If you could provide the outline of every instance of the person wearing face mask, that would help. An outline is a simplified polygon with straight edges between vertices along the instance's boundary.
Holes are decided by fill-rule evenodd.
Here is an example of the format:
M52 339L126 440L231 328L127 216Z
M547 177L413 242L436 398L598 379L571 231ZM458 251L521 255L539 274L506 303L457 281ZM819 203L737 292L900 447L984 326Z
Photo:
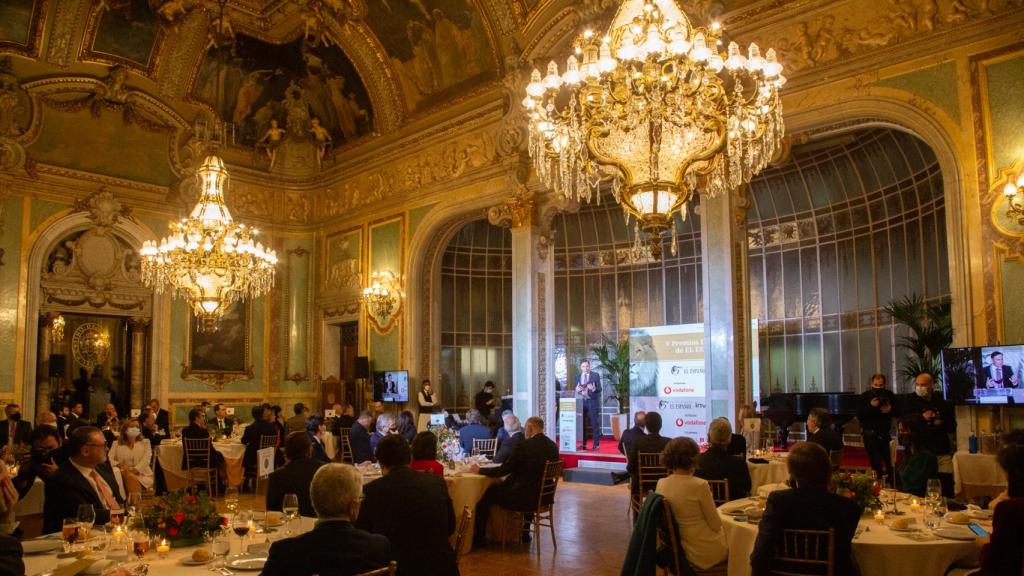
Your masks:
M886 378L884 374L874 374L871 378L871 388L860 395L857 416L861 429L864 448L868 455L871 467L880 479L885 475L891 483L893 476L893 465L890 451L891 431L893 419L899 417L899 409L895 394L886 388Z
M931 374L921 373L915 379L914 392L907 394L902 398L901 410L904 415L919 415L923 421L919 442L921 448L930 452L936 456L938 463L938 475L945 497L953 497L954 485L952 462L953 443L950 439L956 435L956 419L953 407L935 389L935 381Z
M124 421L121 426L119 435L110 450L108 455L111 465L120 469L124 480L125 488L129 494L134 493L140 493L144 489L152 489L154 482L154 475L150 465L152 452L151 444L143 437L138 419L131 418Z
M12 403L6 405L4 409L7 419L0 423L0 447L27 443L33 427L31 422L22 420L19 405Z

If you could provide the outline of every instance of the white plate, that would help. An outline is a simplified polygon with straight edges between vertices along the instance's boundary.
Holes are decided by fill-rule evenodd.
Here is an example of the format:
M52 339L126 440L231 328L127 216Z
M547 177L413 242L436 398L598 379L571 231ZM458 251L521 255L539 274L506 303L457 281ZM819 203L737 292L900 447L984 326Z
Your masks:
M951 524L961 525L965 526L971 522L969 518L963 521L957 521L953 519L951 514L947 514L943 519Z
M39 540L27 540L22 542L22 546L24 554L39 554L46 553L62 549L62 544L61 540L45 539Z
M969 510L967 513L970 518L980 519L985 520L991 520L993 517L993 510Z
M976 539L976 535L967 528L954 526L952 527L945 527L936 529L932 532L938 536L949 539L958 540L972 540Z
M261 571L264 567L267 557L266 555L240 555L232 558L227 561L227 567L232 569L246 571Z
M191 556L180 558L180 564L187 566L199 566L208 564L212 562L217 558L213 557L208 560L202 561L197 561L192 559Z

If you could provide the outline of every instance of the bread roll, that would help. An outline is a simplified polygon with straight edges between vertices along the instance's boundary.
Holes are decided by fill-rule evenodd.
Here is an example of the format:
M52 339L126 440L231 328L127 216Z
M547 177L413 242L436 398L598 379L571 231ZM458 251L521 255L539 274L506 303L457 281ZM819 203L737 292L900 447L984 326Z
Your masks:
M208 561L212 559L212 555L210 551L204 548L200 548L193 551L192 556L192 560L196 562L204 562Z

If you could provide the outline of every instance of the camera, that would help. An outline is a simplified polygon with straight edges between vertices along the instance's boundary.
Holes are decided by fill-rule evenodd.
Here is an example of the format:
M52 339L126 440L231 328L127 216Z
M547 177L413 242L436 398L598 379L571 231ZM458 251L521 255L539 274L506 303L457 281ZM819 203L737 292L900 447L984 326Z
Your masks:
M32 448L30 451L32 465L37 466L43 464L47 464L54 463L54 454L58 449L46 448Z

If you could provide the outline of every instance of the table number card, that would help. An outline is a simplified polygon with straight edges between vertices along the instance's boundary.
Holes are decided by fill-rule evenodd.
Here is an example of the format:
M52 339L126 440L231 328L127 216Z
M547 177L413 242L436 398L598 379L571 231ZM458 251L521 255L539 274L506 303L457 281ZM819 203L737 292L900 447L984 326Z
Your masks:
M233 415L235 414L235 410L234 407L225 407L226 413L229 415Z
M332 418L336 417L336 412L332 409L326 409L324 417L327 418Z

